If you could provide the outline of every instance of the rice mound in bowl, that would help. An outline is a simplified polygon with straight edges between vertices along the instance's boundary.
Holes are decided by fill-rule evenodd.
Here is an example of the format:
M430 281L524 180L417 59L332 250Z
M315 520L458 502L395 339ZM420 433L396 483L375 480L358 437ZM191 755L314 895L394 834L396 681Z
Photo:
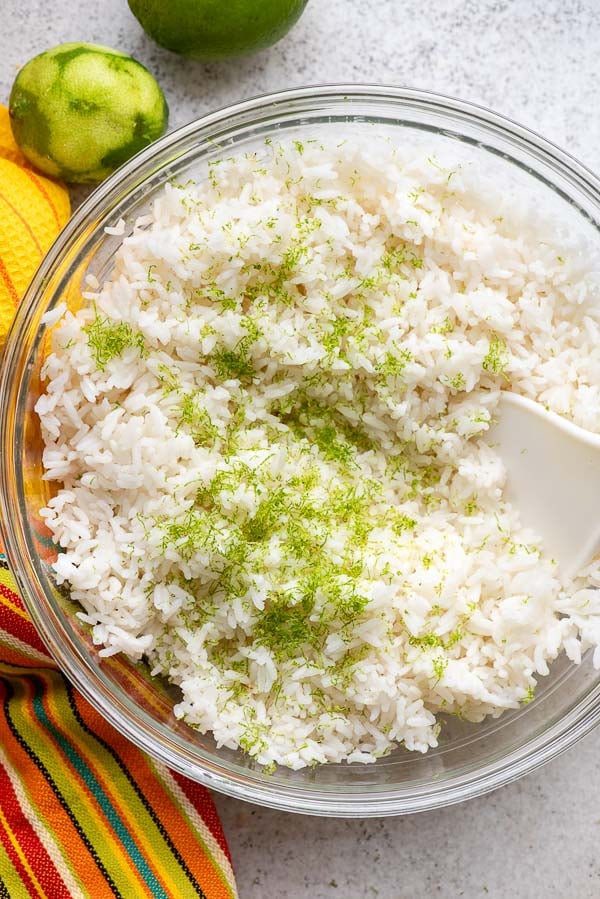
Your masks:
M562 651L576 663L590 646L600 668L600 567L597 560L569 583L502 494L506 472L486 436L503 388L523 393L592 431L600 432L600 287L597 258L556 228L552 231L510 195L500 196L475 169L381 140L268 144L260 152L212 163L198 183L168 184L121 244L110 279L88 285L86 309L51 312L52 350L44 365L45 391L36 405L43 429L45 477L60 484L42 515L62 550L54 567L58 583L67 583L104 655L122 652L147 661L182 691L175 713L228 748L241 747L263 766L375 761L399 744L423 752L437 744L441 713L478 721L532 700L537 680Z

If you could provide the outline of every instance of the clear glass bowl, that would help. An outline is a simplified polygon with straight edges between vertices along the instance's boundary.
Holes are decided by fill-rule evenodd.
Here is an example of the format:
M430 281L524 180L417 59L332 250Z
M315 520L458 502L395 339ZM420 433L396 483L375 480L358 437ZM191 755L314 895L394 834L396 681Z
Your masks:
M299 89L243 102L195 121L143 151L97 189L77 211L44 260L21 305L5 349L0 390L0 499L5 547L30 614L61 668L93 705L121 732L157 759L209 787L240 798L291 811L338 816L382 816L435 808L476 796L519 777L553 757L589 732L600 720L600 674L593 670L589 656L578 667L559 657L548 678L542 678L534 703L478 725L452 719L444 724L439 747L422 756L399 749L374 765L338 764L266 775L242 753L217 748L209 735L202 736L173 717L174 689L149 678L144 668L119 657L101 661L87 633L76 618L67 596L56 588L50 566L53 551L40 529L37 513L48 497L48 484L42 481L40 434L33 407L40 390L39 371L46 347L42 315L75 290L84 271L103 279L109 272L119 240L103 231L123 216L129 226L168 178L186 179L205 160L245 150L263 138L315 134L327 137L363 132L386 132L399 141L426 140L437 145L453 145L459 154L476 158L500 178L511 181L532 200L593 241L600 241L600 181L574 159L529 131L479 107L418 91L372 86L339 86Z

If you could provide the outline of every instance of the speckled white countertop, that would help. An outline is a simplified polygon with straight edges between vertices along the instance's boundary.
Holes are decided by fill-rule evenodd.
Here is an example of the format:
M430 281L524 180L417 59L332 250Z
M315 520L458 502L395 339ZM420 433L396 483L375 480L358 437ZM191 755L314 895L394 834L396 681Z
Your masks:
M544 134L599 172L600 168L600 0L383 0L311 0L295 30L275 48L248 59L207 66L183 60L157 48L145 36L122 0L0 0L3 12L0 34L0 102L5 102L17 68L46 47L69 40L98 42L131 52L155 74L166 93L171 111L170 127L176 127L212 109L256 94L308 83L364 81L422 87L484 104ZM241 899L455 899L599 899L600 890L600 736L599 731L544 769L487 797L443 811L396 819L340 821L291 816L258 808L216 796L236 868Z

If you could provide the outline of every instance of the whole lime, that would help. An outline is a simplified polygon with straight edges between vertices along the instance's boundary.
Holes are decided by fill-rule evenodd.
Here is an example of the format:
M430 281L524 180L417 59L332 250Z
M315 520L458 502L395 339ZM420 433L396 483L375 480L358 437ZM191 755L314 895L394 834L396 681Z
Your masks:
M77 183L100 181L133 155L164 133L168 117L168 108L162 91L147 69L127 54L101 46L83 43L65 43L44 52L30 60L19 72L11 90L9 105L11 127L16 141L24 154L32 164L49 175Z
M160 45L179 54L207 61L251 53L272 45L285 35L301 15L309 0L168 0L128 0L130 8L148 35Z

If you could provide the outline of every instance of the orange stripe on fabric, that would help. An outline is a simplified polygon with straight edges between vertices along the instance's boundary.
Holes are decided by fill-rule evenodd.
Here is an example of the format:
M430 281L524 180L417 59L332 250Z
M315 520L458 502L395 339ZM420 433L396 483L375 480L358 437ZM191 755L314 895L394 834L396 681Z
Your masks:
M85 884L90 896L103 897L109 895L109 886L90 850L83 839L80 827L70 815L58 796L63 794L58 787L50 782L47 775L36 761L35 744L45 741L44 735L37 734L37 742L29 729L26 735L19 733L25 744L21 743L7 724L5 717L0 716L0 737L5 752L10 759L13 766L20 772L23 782L26 786L29 800L46 828L52 831L55 841L59 844L64 855L70 859L73 872L80 882ZM4 686L0 681L0 701L4 701L6 696ZM69 796L62 796L66 806L70 807Z
M51 198L40 179L32 172L27 169L20 170L33 182L49 205L55 220L58 229L60 230L61 224L57 210Z
M130 811L119 792L118 777L115 784L106 773L101 756L89 742L89 735L82 731L79 722L75 721L73 726L66 728L65 712L58 703L58 691L46 691L42 700L48 716L53 726L60 735L72 744L76 752L81 756L109 802L116 811L121 821L128 831L128 835L143 855L148 866L167 894L173 896L176 886L169 875L155 865L156 845L152 843L149 833L142 828L139 821ZM112 841L123 850L124 856L129 860L144 893L151 899L154 895L149 885L115 834ZM112 827L93 792L84 786L99 816L103 818L112 832ZM53 733L49 735L59 753L64 759L65 765L71 764ZM64 706L68 701L66 693L60 693ZM78 732L75 739L75 727ZM76 770L74 776L80 776Z
M31 519L33 534L38 554L43 561L49 564L53 564L56 561L58 554L56 546L52 541L52 533L41 519L34 515L32 515Z
M44 656L48 656L49 654L34 625L24 607L21 597L16 591L16 584L12 575L5 565L5 561L0 559L0 629L4 629L20 641L26 642L31 649Z
M0 628L31 646L36 652L43 655L47 654L46 649L30 619L18 611L13 605L6 601L6 596L2 595L7 588L0 583Z
M21 608L24 608L23 600L18 590L16 582L12 573L9 568L8 563L0 545L0 583L4 584L9 589L13 595L14 603Z
M0 672L11 675L24 674L29 669L42 667L56 668L54 661L47 653L42 653L30 645L2 628L0 622Z
M28 222L18 210L0 190L0 199L4 201L9 208L18 218L27 232L28 232L37 249L40 254L40 257L43 257L44 253L37 238Z
M128 892L124 894L127 898L131 895L139 899L143 896L152 899L152 893L148 891L138 870L103 813L94 794L64 752L56 737L39 719L34 706L34 699L39 693L35 680L44 680L48 672L39 672L38 678L28 678L24 686L26 697L21 703L22 713L32 730L38 730L38 740L53 748L52 755L54 770L60 766L60 787L70 806L77 810L78 821L90 842L95 847L99 857L110 867L111 876L121 890L125 884Z
M160 852L163 868L168 868L171 876L179 886L175 895L181 895L183 890L186 896L193 894L206 898L202 886L174 841L173 826L177 827L177 821L173 821L173 814L169 807L170 793L164 786L162 775L147 764L149 758L117 734L108 723L99 718L99 727L93 711L71 686L67 685L71 707L78 723L84 732L90 735L95 744L108 752L118 769L117 777L122 779L121 789L126 792L130 791L135 797L131 804L139 809L142 805L144 819L149 829L154 835L154 855ZM156 779L161 790L159 801L151 802L148 793L149 782L148 778L152 778L152 785ZM215 808L207 791L204 800L208 810ZM84 718L91 711L91 722ZM195 831L191 829L190 833L193 841ZM123 751L119 754L122 745Z
M175 771L171 772L172 777L194 808L198 808L198 805L202 803L203 799L203 792L206 792L206 788L191 779L187 778ZM212 808L208 814L203 813L202 816L204 822L220 848L231 863L231 856L220 821L216 808Z
M197 831L190 824L189 820L164 784L158 777L148 757L118 733L87 703L76 693L75 700L80 716L89 728L106 740L123 759L127 759L127 766L143 789L144 795L152 808L158 811L161 819L168 823L168 832L173 844L191 872L201 885L206 882L207 872L212 872L213 863L198 840ZM209 891L210 899L231 899L231 893L226 890L221 891L220 883L218 892ZM212 799L206 790L204 802L212 807Z
M57 869L31 823L26 816L11 782L8 772L0 762L0 813L4 813L7 823L9 822L15 839L31 871L32 875L39 884L43 894L53 899L69 899L69 892Z
M45 853L50 861L41 868L38 862L36 869L39 877L48 877L47 867L55 881L49 886L45 880L47 890L58 899L85 899L81 886L74 876L68 860L61 852L53 834L48 829L38 815L30 801L20 775L12 766L0 744L0 772L4 769L8 781L21 810L21 820L25 819L31 830L41 845L43 850L41 856ZM10 808L7 812L10 816Z
M36 895L45 899L53 899L43 889L32 868L15 835L11 829L10 824L0 807L0 825L3 829L5 837L5 845L11 855L18 860L18 865L22 872L26 874L26 878L30 881L32 887L37 890Z
M12 635L9 635L0 628L0 674L8 673L13 676L15 668L18 668L20 675L26 675L29 670L36 669L45 663L36 656L29 656L27 653L27 644L19 645L18 642L11 643ZM52 668L56 667L52 659L48 658L47 663L47 667Z
M10 838L9 833L6 829L4 815L0 819L0 845L4 848L7 857L20 881L27 891L27 896L35 896L35 888L27 870L24 866Z
M210 890L211 896L221 895L217 888L223 888L228 899L237 899L238 896L229 857L222 850L207 824L204 816L200 816L196 808L175 779L171 771L158 762L155 767L163 773L163 777L169 788L192 824L198 832L198 839L202 844L207 856L212 861L212 873L213 877L210 882Z
M22 606L20 600L17 594L4 584L0 582L0 604L9 608L11 612L29 623L30 619Z
M4 281L15 307L19 304L20 298L7 269L1 257L0 258L0 275Z
M130 698L145 708L154 710L163 715L169 712L169 708L165 701L157 692L154 685L149 680L149 676L137 668L134 664L130 662L127 674L127 690ZM108 673L112 672L117 680L122 679L123 658L116 655L103 659L103 666Z

